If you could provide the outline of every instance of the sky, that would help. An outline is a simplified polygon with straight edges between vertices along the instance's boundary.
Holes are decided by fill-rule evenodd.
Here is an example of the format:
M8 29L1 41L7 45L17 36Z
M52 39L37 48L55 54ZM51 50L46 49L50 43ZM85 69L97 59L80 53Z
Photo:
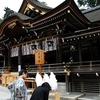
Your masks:
M0 4L0 18L4 18L3 17L5 13L4 9L6 8L4 7L7 7L16 12L18 12L19 9L23 1L24 0L2 0L2 2ZM41 3L42 1L46 2L47 6L54 8L55 7L59 5L66 0L39 0ZM75 1L76 1L77 0L75 0Z

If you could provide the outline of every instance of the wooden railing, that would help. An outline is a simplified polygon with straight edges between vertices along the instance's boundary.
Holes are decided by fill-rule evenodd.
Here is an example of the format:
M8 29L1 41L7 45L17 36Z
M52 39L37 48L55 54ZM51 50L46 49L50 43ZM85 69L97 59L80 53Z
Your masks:
M42 72L45 72L43 73L47 72L62 73L64 73L68 71L71 71L72 73L77 72L100 72L100 60L96 61L91 61L77 62L67 62L61 63L47 64L42 65ZM28 70L27 68L28 72L29 73L35 73L39 71L38 66L39 65L29 65Z
M68 63L66 64L67 68L68 68L72 71L70 72L100 72L100 60L96 60L98 61L88 61L80 62Z
M1 74L7 71L7 68L5 67L0 67L0 72Z
M62 67L66 64L62 63L57 63L53 64L46 64L42 65L42 72L45 72L43 73L47 72L51 72L51 71L56 73L57 72L63 73L62 72L64 71L64 67ZM29 65L28 72L28 73L32 73L30 72L35 73L39 71L39 70L38 66L39 67L38 65Z
M48 72L60 73L64 73L68 71L71 71L72 73L76 72L74 73L79 72L100 72L100 60L95 60L97 61L91 61L77 62L65 62L61 63L47 64L43 64L42 67L42 72L47 73L47 72L50 73ZM38 65L29 65L27 69L28 73L37 73L39 70ZM7 67L0 67L0 73L5 73L3 72L7 71ZM10 69L14 70L14 72L18 70L19 69L12 68Z

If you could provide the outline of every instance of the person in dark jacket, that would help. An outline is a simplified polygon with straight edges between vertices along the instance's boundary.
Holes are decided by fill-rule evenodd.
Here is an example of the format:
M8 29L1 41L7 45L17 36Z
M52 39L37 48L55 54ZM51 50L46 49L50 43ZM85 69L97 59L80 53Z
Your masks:
M48 82L43 83L41 86L39 86L34 90L30 99L31 100L48 100L50 89L51 91L51 87Z

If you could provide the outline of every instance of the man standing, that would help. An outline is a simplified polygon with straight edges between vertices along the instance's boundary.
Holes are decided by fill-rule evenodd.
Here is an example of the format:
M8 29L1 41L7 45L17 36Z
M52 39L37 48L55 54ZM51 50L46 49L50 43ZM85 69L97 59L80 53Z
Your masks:
M27 78L27 71L23 69L24 70L19 71L19 77L16 79L15 84L15 100L27 100L27 89L25 84L24 79Z
M28 100L27 97L27 89L25 84L24 79L27 78L27 71L23 69L20 71L19 72L19 76L14 82L9 85L8 86L9 91L10 89L11 95L11 100Z

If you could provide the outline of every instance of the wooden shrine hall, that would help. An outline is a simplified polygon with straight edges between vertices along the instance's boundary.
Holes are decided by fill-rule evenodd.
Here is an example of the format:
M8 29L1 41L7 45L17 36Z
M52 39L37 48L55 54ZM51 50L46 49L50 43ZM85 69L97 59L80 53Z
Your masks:
M1 73L5 71L14 72L18 72L19 68L24 68L28 70L29 77L33 77L36 75L37 71L41 71L41 74L46 73L54 72L58 81L66 84L66 91L69 92L77 92L96 93L100 93L100 52L99 54L100 48L100 14L99 16L100 10L100 6L94 8L88 9L82 12L79 9L75 3L74 0L66 0L55 8L47 7L49 6L44 5L37 0L23 0L23 1L20 8L18 12L15 12L7 7L5 9L5 13L3 21L0 24L0 67ZM35 55L37 51L38 50L42 51L43 55L38 55L37 59ZM36 58L37 60L38 58L38 63L36 63ZM42 59L42 63L40 63L41 61ZM41 53L40 51L38 54Z

